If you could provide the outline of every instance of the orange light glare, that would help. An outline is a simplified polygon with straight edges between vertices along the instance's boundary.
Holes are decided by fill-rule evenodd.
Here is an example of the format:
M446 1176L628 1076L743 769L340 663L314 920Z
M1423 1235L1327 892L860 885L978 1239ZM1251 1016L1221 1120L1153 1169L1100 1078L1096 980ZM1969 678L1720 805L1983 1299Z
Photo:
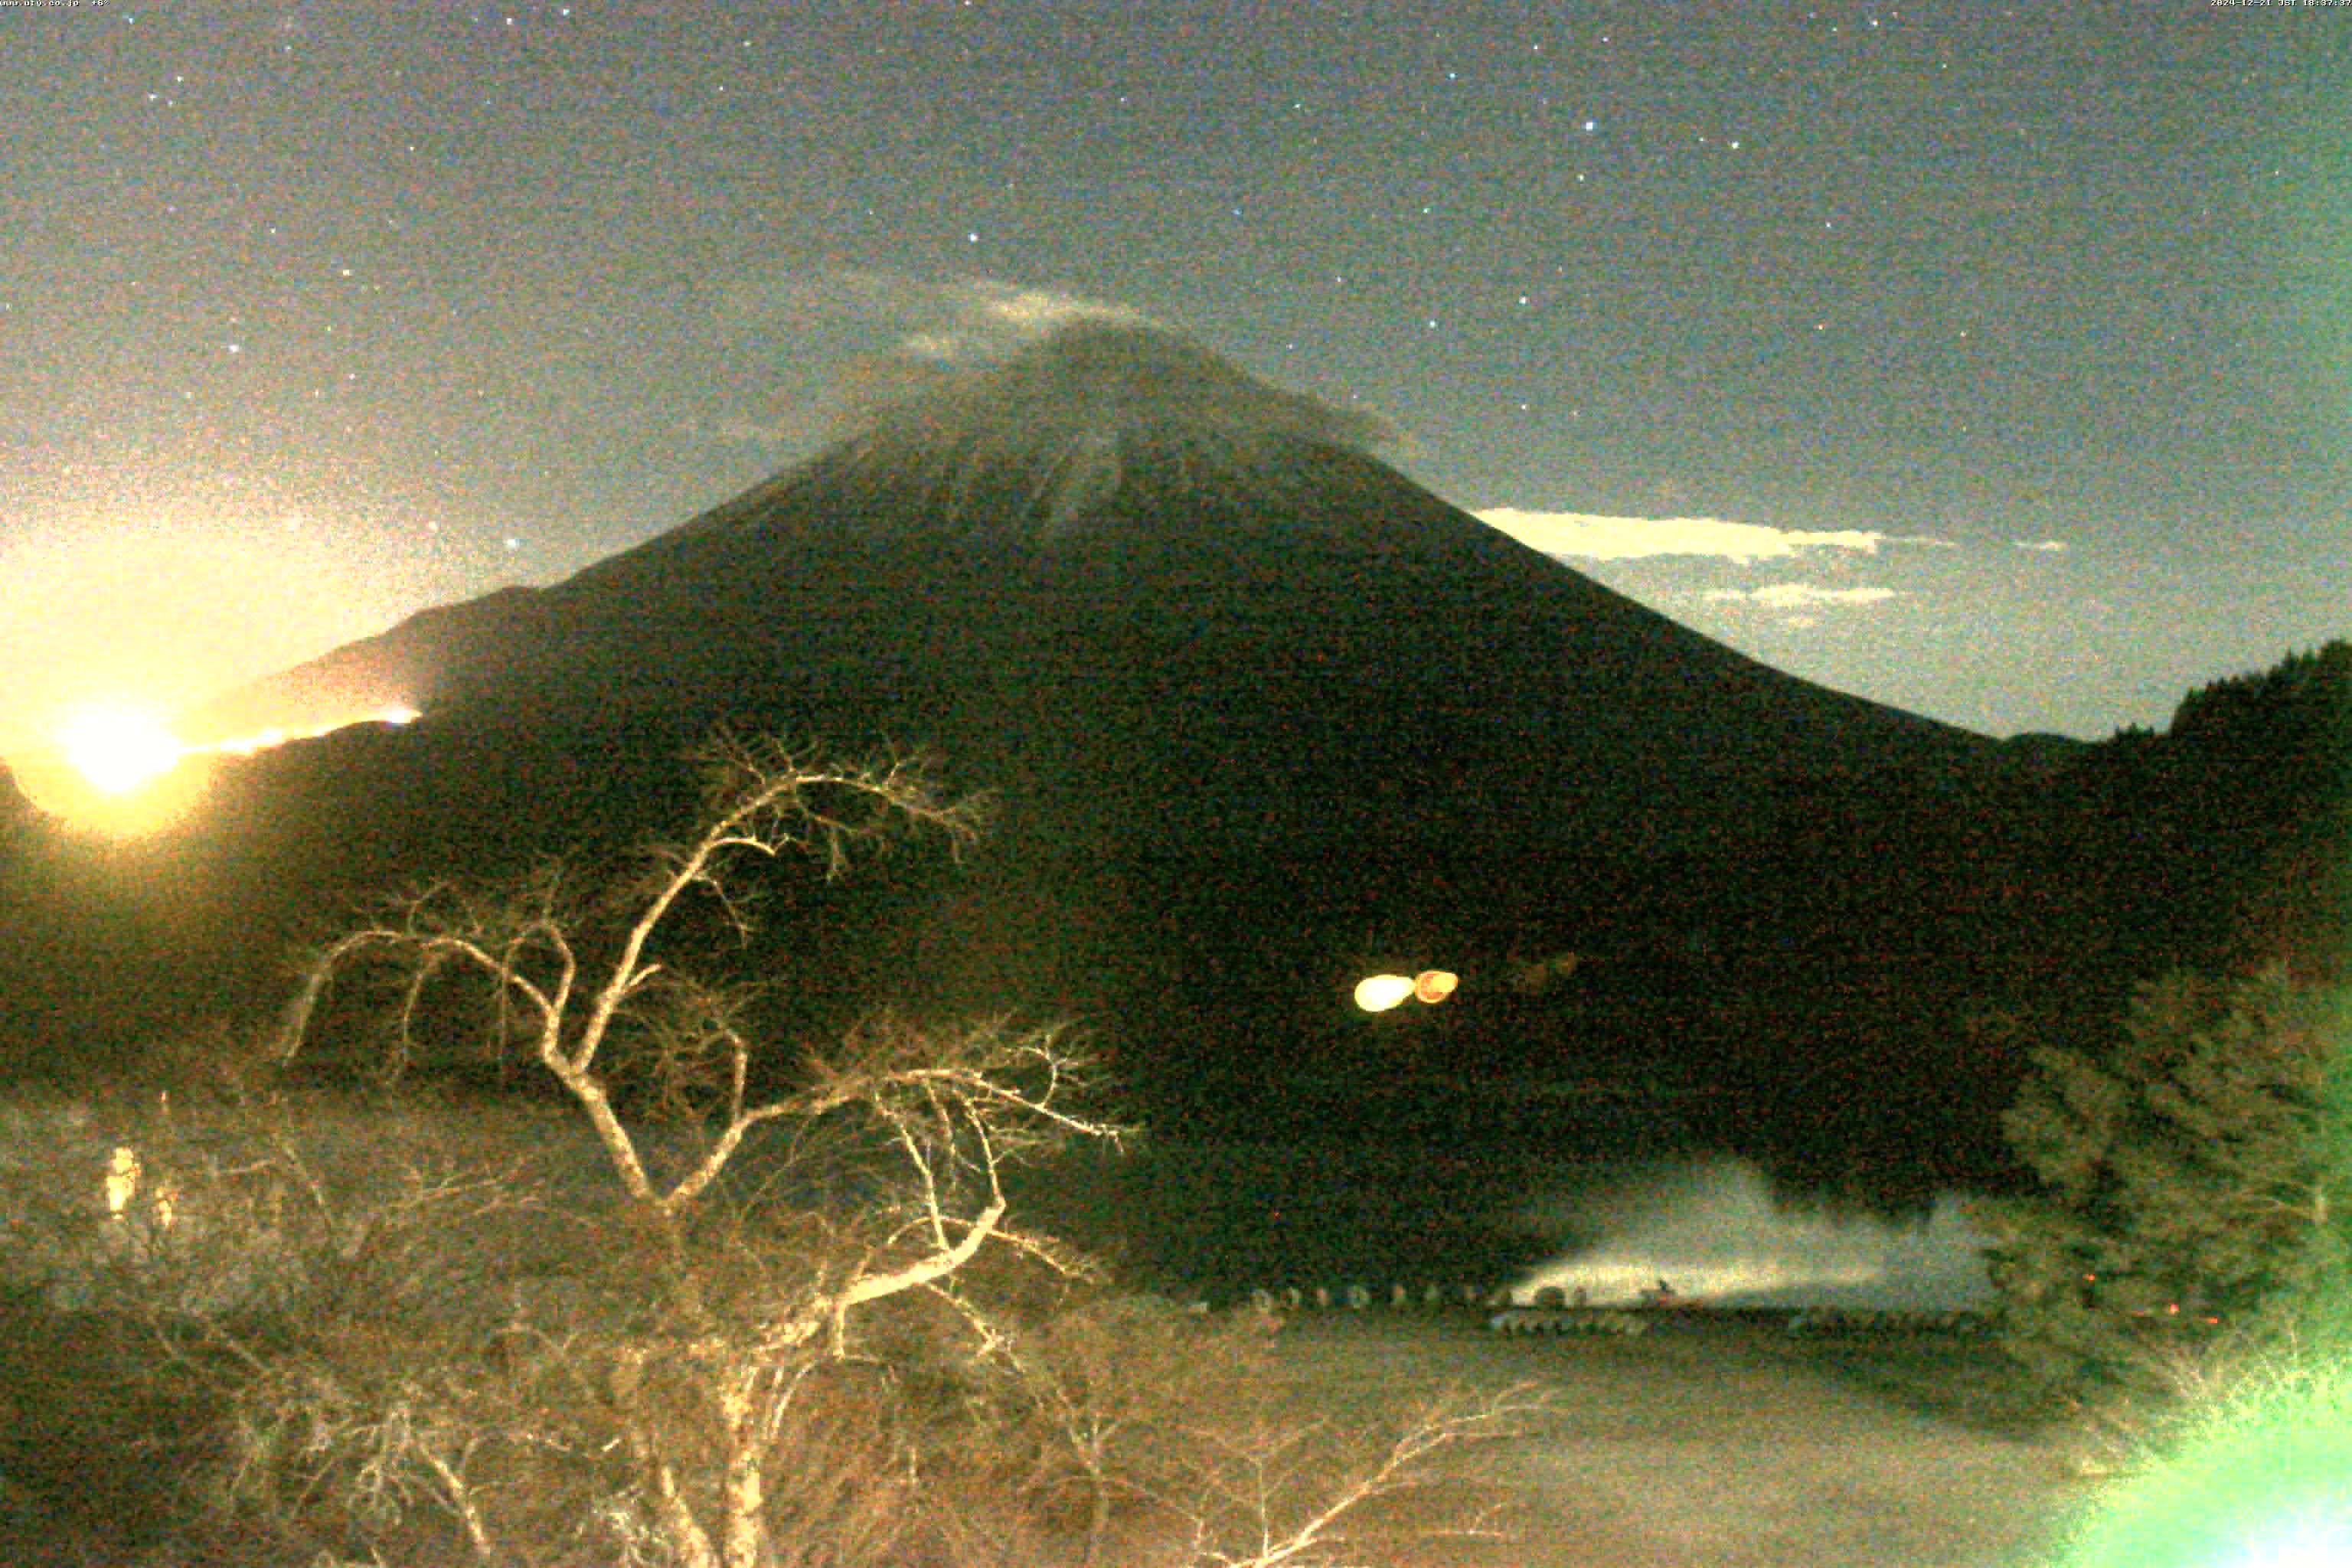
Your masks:
M352 719L298 731L276 727L198 745L184 744L160 718L131 705L94 707L71 715L58 731L54 746L10 760L20 788L45 811L79 827L117 837L142 836L184 817L204 793L217 755L247 756L295 740L313 738L353 723L408 724L422 716L416 709L397 703Z
M127 709L96 709L80 713L68 722L60 739L67 760L91 787L109 796L127 795L175 768L185 749L161 721L145 713Z
M1433 1005L1442 1002L1454 993L1459 984L1458 976L1452 972L1433 969L1421 973L1412 983L1414 995L1423 1003Z
M378 722L404 727L422 716L418 710L396 703L354 719L340 719L330 723L299 731L276 726L215 742L200 749L242 756L269 750L291 741L320 738L353 724Z

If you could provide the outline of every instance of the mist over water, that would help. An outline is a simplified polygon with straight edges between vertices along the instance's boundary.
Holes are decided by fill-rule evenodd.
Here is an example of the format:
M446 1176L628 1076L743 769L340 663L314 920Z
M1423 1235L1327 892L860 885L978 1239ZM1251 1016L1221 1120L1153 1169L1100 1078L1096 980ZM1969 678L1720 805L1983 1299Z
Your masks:
M1548 1285L1598 1305L1631 1303L1664 1279L1678 1296L1731 1306L1811 1306L1944 1310L1989 1305L1991 1293L1961 1193L1937 1194L1913 1216L1782 1200L1757 1163L1718 1152L1657 1152L1588 1160L1494 1149L1265 1144L1171 1145L1056 1183L1036 1197L1045 1227L1108 1251L1171 1288L1226 1300L1261 1287L1471 1285L1528 1300Z
M1814 1306L1939 1310L1988 1306L1992 1294L1980 1254L1984 1240L1969 1226L1960 1194L1938 1194L1928 1215L1915 1222L1810 1209L1776 1201L1768 1181L1753 1163L1727 1156L1675 1162L1587 1190L1549 1195L1530 1205L1527 1217L1591 1236L1512 1281L1511 1295L1524 1303L1549 1286L1597 1306L1627 1304L1664 1284L1677 1296L1725 1306Z

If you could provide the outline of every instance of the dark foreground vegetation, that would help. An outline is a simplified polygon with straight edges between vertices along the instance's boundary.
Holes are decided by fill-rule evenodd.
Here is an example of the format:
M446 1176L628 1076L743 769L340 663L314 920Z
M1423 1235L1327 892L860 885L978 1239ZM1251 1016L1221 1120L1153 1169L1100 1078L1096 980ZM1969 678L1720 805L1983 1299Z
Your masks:
M27 1089L9 1132L1 1490L16 1561L75 1563L1252 1563L1338 1562L1348 1521L1528 1413L1509 1390L1367 1411L1339 1432L1282 1400L1262 1323L1192 1317L1022 1220L1016 1173L1067 1149L1117 1141L1128 1113L1084 1033L857 1004L922 941L811 940L835 918L903 910L940 893L946 855L900 855L880 905L851 901L834 875L908 835L961 847L977 818L911 765L845 770L757 745L707 755L709 795L686 842L653 853L593 838L554 869L522 841L481 845L483 876L450 875L339 923L290 975L254 952L206 967L253 932L205 864L80 843L9 813L10 1036ZM2034 1418L2078 1423L2110 1469L2158 1475L2263 1426L2321 1430L2341 1412L2352 1310L2345 944L2352 873L2352 647L2193 695L2172 728L2045 760L1989 797L1853 791L1790 809L1817 831L1743 904L1677 901L1713 876L1706 851L1666 846L1646 889L1595 863L1583 881L1622 890L1549 924L1518 908L1483 936L1498 981L1483 1018L1433 1010L1421 1035L1312 1026L1253 988L1276 899L1237 870L1153 881L1150 909L1232 896L1250 913L1191 990L1139 959L1119 977L1147 1040L1202 1035L1191 1059L1106 1041L1151 1119L1245 1109L1256 1131L1366 1130L1399 1106L1440 1131L1500 1105L1539 1120L1561 1064L1738 1123L1795 1184L1847 1183L1878 1146L1989 1123L2012 1199L1990 1210L2007 1345ZM70 1049L118 977L131 998L105 1052ZM2351 1460L2322 1445L2296 1480L2324 1510ZM1984 1151L1888 1174L1878 1192L1982 1171ZM1932 827L1943 861L1893 869L1874 850ZM1843 865L1794 916L1764 894ZM1394 921L1349 960L1417 955ZM810 877L749 874L813 853ZM1786 944L1830 929L1847 934L1826 952Z
M1062 1034L990 1022L948 1030L878 1018L834 1045L761 1060L751 994L684 972L671 926L746 920L730 879L742 862L812 853L827 873L907 826L967 836L971 817L909 764L839 770L758 745L711 752L712 796L692 839L645 854L621 879L575 888L551 873L509 887L422 889L316 952L282 1034L173 1094L18 1107L8 1204L5 1497L18 1562L635 1563L743 1568L792 1564L1311 1563L1330 1558L1348 1517L1427 1478L1450 1451L1508 1430L1532 1405L1512 1390L1399 1405L1333 1430L1284 1406L1265 1371L1262 1324L1208 1321L1114 1289L1096 1265L1010 1213L1007 1173L1073 1140L1117 1139L1085 1048ZM452 1102L414 1084L460 1017L554 1091L539 1101ZM319 1058L373 1079L368 1093L285 1088L289 1071Z

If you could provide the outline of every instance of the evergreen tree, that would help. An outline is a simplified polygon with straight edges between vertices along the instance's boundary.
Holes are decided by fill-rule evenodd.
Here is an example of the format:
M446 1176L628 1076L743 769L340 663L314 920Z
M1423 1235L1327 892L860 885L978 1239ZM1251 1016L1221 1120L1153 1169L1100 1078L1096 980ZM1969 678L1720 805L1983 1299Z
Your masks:
M2050 1045L2033 1050L2028 1079L2002 1123L2010 1143L2041 1180L2039 1194L1985 1206L1993 1280L2002 1296L2005 1347L2053 1390L2089 1399L2167 1393L2166 1364L2219 1337L2281 1341L2334 1331L2352 1297L2352 1087L2336 1049L2345 1021L2342 994L2296 983L2276 965L2244 979L2219 981L2177 972L2138 989L2117 1043L2105 1053Z

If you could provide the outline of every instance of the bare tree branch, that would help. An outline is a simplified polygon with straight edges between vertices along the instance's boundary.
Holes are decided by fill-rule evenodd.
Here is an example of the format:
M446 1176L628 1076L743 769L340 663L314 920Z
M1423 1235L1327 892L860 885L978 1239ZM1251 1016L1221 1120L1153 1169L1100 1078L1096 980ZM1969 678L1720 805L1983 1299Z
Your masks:
M760 1100L752 1096L751 988L706 984L656 957L657 940L690 897L707 901L739 935L749 931L749 902L730 875L741 862L805 852L837 877L856 847L907 824L936 829L959 847L977 826L973 805L943 800L919 759L841 768L769 742L724 738L700 755L713 785L698 832L686 844L656 849L590 914L552 866L493 897L446 883L424 888L314 955L285 1018L284 1055L302 1049L331 985L346 972L387 965L399 979L390 1068L405 1066L438 976L468 973L487 984L501 1044L518 1020L532 1058L565 1089L593 1131L630 1206L663 1249L662 1331L614 1346L607 1384L649 1517L674 1557L700 1568L755 1568L767 1561L767 1498L782 1410L817 1361L845 1361L860 1310L915 1291L938 1295L979 1326L950 1281L993 1241L1075 1272L1076 1265L1047 1243L1006 1229L1003 1167L1076 1137L1117 1137L1121 1131L1084 1106L1093 1074L1083 1054L1055 1030L1017 1030L1003 1019L953 1032L880 1017L854 1031L837 1050L803 1057L797 1086ZM773 1124L793 1128L796 1150L821 1127L897 1154L899 1199L862 1202L832 1258L784 1285L774 1264L743 1251L713 1250L702 1211L753 1133ZM659 1173L618 1101L619 1073L650 1078L654 1107L701 1138L681 1166L666 1151ZM710 1417L716 1477L702 1446L675 1447L665 1425L684 1377ZM447 1450L422 1456L477 1545L489 1538Z

